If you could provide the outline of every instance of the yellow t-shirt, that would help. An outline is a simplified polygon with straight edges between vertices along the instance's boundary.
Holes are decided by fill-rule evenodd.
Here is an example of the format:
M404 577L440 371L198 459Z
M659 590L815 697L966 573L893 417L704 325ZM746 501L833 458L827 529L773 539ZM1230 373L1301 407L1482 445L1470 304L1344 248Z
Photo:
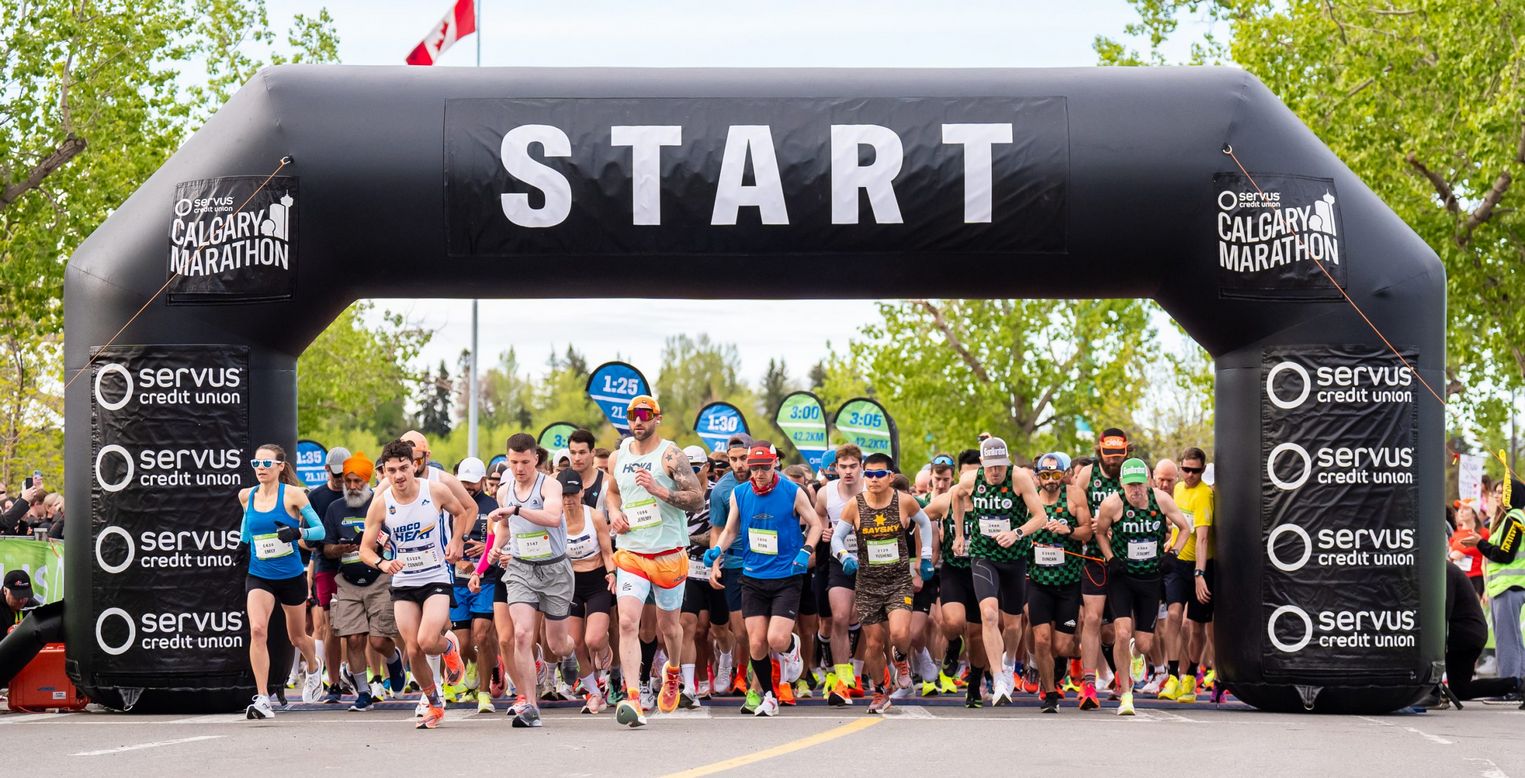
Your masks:
M1195 488L1189 488L1182 482L1175 485L1173 497L1177 505L1183 512L1194 528L1201 527L1209 527L1208 544L1208 559L1212 559L1214 538L1211 528L1213 526L1215 499L1213 488L1200 481ZM1194 537L1186 545L1180 554L1179 559L1184 562L1194 562L1196 558L1196 545ZM1172 544L1176 536L1173 529Z

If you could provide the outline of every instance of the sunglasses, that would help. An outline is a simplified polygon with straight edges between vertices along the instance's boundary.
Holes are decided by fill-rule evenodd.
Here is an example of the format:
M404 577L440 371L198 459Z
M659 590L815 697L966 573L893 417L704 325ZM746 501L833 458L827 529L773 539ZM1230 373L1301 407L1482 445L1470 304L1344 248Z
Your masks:
M1037 474L1040 481L1062 481L1064 474L1062 471L1044 471Z
M1201 474L1205 471L1205 467L1189 467L1183 466L1180 468L1184 473L1191 474Z
M951 457L941 456L932 460L932 465L946 465L950 466L954 464L954 460Z
M865 478L874 479L889 477L893 473L887 469L876 469L874 470L866 470L862 471L862 474Z
M729 462L725 460L713 460L710 462L712 469L718 470L725 470L729 468Z
M280 461L275 459L254 459L250 461L251 466L256 469L267 469L275 466Z
M627 415L630 419L642 421L646 421L654 419L656 415L652 410L644 408L638 408L629 411Z
M692 470L696 474L700 473L703 468L703 465L691 465Z

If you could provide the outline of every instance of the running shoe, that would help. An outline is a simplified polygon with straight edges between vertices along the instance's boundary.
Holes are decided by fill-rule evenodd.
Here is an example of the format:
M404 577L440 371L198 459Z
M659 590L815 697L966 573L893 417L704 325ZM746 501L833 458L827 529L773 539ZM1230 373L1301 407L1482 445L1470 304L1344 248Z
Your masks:
M1216 689L1216 673L1214 669L1209 669L1205 673L1201 682L1200 687L1204 689Z
M432 729L436 728L446 715L443 706L436 706L430 703L425 714L416 726L419 729Z
M680 694L678 704L678 708L683 709L696 709L700 707L700 701L698 696L691 690L684 688Z
M421 695L415 708L414 713L414 718L421 718L426 715L430 704L426 695Z
M1040 695L1040 686L1034 678L1028 677L1024 677L1022 680L1022 688L1027 694L1034 695Z
M369 691L362 691L358 693L355 702L347 709L352 712L363 712L369 710L374 706L376 701Z
M852 698L847 686L839 679L829 676L830 683L827 698L828 705L834 707L842 707L852 705Z
M657 701L658 710L664 713L671 713L676 710L680 702L682 678L680 668L669 665L663 665L663 679Z
M803 672L804 666L800 651L800 640L797 634L791 633L791 644L788 650L778 655L780 669L781 683L790 684L799 679Z
M1166 680L1169 676L1163 673L1156 673L1148 679L1146 683L1137 690L1146 695L1154 695L1158 697L1164 686Z
M880 715L887 711L891 704L889 697L881 690L874 693L866 709L866 713L876 715Z
M336 684L328 688L327 694L323 700L323 704L340 704L342 701L342 695L340 689Z
M563 678L558 676L554 686L554 695L561 700L576 700L577 696Z
M1085 711L1098 709L1100 705L1094 683L1093 681L1084 681L1079 694L1079 701L1078 706L1080 710Z
M1060 690L1062 696L1072 693L1079 694L1082 688L1074 679L1080 676L1071 675L1066 677Z
M1014 683L1012 676L1003 672L995 679L992 694L992 707L1001 707L1012 704L1012 687Z
M722 694L731 688L733 668L733 661L730 653L722 653L716 659L713 687L716 694Z
M444 684L449 685L458 685L462 682L466 669L453 633L446 632L444 637L446 644L445 649L441 656L444 672Z
M251 720L256 720L274 718L274 713L268 695L255 695L250 705L246 709L246 719Z
M1145 657L1137 653L1133 653L1130 665L1130 678L1139 679L1147 677L1147 670L1145 661Z
M1181 688L1184 678L1179 679L1173 675L1167 677L1157 694L1157 699L1170 700L1175 700L1179 689Z
M734 682L732 693L738 695L744 695L749 691L750 687L746 672L736 672L734 675Z
M383 683L379 681L372 681L369 686L368 692L375 702L385 699L389 693L388 687Z
M706 680L704 681L699 681L696 695L699 700L709 700L712 696L710 682Z
M476 693L477 705L477 710L479 714L490 714L495 713L495 708L492 697L485 691L479 691Z
M596 690L584 694L585 703L580 712L583 714L598 715L607 709L608 705L603 696Z
M847 686L846 688L849 695L854 698L863 698L866 694L863 685L863 679L859 676L855 676L853 684Z
M318 672L309 672L305 677L302 687L302 701L305 703L317 703L323 701L323 680L322 675Z
M927 697L937 696L940 691L937 684L931 681L924 681L921 683L920 696Z
M466 665L464 685L467 691L474 692L477 690L479 683L479 676L475 660L469 660Z
M983 706L983 701L978 684L966 684L965 687L966 698L965 703L965 708L978 709Z
M764 695L761 701L755 709L754 715L760 717L773 717L778 715L779 711L779 702L771 692Z
M799 699L809 699L813 697L813 692L808 682L802 678L795 683L795 696Z
M647 721L643 709L637 700L628 698L623 700L616 706L615 719L620 725L635 728L646 725Z
M740 713L745 714L754 714L761 703L762 699L761 695L755 690L749 690L740 708Z
M1054 714L1058 712L1060 700L1060 695L1056 692L1050 692L1045 694L1039 708L1042 713Z
M611 681L607 688L605 696L605 701L609 706L613 706L625 699L625 692L622 685Z
M1223 685L1219 684L1215 684L1211 694L1210 701L1215 705L1223 703L1227 690Z
M894 660L894 667L896 675L896 684L901 689L909 689L912 684L911 672L908 660L902 658Z
M1133 692L1126 691L1121 694L1120 702L1117 711L1117 715L1122 716L1131 716L1135 715L1133 696Z
M525 695L516 695L514 701L509 707L506 714L510 719L515 717L526 708L530 707L530 703L528 699Z
M947 694L956 694L959 690L957 679L951 677L945 673L940 672L937 681L937 689L940 693Z
M504 696L507 684L506 679L506 674L500 670L494 672L494 677L490 680L488 694L495 699Z
M406 692L410 693L414 692L418 692L422 689L410 670L405 673L406 682L401 693Z
M775 687L777 699L781 705L794 706L796 703L792 685L775 681Z
M541 714L537 706L531 705L525 705L514 717L511 724L512 728L538 728L542 726Z
M1196 679L1195 676L1186 676L1183 680L1177 694L1173 699L1177 702L1190 704L1195 702L1197 697Z
M402 694L410 678L404 667L400 655L394 653L394 658L388 661L386 665L388 677L387 681L393 695Z
M275 691L274 698L269 701L274 711L285 711L290 710L294 707L292 703L288 701L284 694L284 690L278 689Z
M653 709L657 706L657 694L653 686L652 682L648 681L642 685L640 692L640 700L642 711Z

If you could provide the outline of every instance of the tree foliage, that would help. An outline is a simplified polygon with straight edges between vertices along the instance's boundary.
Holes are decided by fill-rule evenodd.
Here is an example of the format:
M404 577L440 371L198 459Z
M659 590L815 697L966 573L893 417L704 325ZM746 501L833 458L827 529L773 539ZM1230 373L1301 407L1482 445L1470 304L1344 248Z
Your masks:
M408 324L400 315L388 312L377 315L375 324L366 322L373 312L372 303L359 302L344 311L302 354L298 362L298 434L327 443L335 436L359 431L388 441L400 434L408 423L404 405L407 387L416 386L426 378L408 366L430 339L431 333Z

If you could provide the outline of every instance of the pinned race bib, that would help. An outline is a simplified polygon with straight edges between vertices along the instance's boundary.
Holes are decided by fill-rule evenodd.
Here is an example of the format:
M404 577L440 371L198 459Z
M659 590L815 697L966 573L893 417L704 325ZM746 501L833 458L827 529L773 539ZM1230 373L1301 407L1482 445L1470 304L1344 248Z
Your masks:
M778 543L777 530L748 529L749 547L752 552L765 555L778 555Z
M867 540L867 560L870 565L881 565L894 564L902 561L899 550L898 540L894 539L884 539L880 540Z
M536 561L551 558L553 550L548 530L542 530L537 532L517 533L513 536L515 557L527 561Z
M1061 546L1054 545L1033 545L1034 564L1047 567L1059 566L1064 563L1064 552Z
M1146 561L1154 559L1158 556L1158 540L1129 540L1127 550L1128 559L1135 561Z
M1465 556L1459 559L1454 560L1454 564L1465 573L1471 573L1475 559L1473 556Z
M631 530L650 528L658 526L663 522L660 509L655 498L626 503L622 506Z
M992 537L1005 532L1010 531L1011 527L1010 519L1002 517L1001 518L991 517L982 517L978 520L981 534L987 537Z
M843 536L843 545L849 553L857 554L859 550L858 538L855 532L849 532Z
M408 573L421 572L443 565L443 557L438 546L431 545L420 549L400 551L397 558L403 565L403 572Z
M573 559L580 560L590 558L599 551L597 540L593 534L588 534L568 539L567 554Z
M710 574L710 567L704 565L702 559L689 558L687 578L691 580L702 581L708 581Z
M294 551L291 542L281 541L275 533L253 536L256 559L269 560L291 555Z

